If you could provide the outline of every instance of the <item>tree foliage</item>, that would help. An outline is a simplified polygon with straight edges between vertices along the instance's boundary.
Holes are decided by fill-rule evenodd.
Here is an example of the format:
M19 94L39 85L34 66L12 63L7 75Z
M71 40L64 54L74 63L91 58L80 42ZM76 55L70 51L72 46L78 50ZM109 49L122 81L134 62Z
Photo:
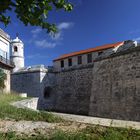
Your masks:
M2 69L0 69L0 89L4 89L5 87L5 85L6 75Z
M0 22L5 23L3 24L8 25L11 21L10 16L7 15L7 11L13 11L15 12L18 19L24 23L24 25L40 26L41 27L47 29L48 32L53 31L51 32L56 32L57 30L57 29L55 25L56 24L52 24L47 21L47 18L50 11L54 10L58 10L62 9L66 11L71 11L73 8L72 4L67 1L69 0L0 0Z

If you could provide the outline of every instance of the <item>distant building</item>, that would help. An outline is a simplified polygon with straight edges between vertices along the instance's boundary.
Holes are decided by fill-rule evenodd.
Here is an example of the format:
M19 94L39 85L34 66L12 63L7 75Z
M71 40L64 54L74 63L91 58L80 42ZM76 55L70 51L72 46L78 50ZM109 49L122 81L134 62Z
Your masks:
M53 61L54 63L54 67L55 71L59 71L77 66L92 64L96 58L100 57L101 56L105 56L110 54L114 52L121 46L125 43L123 42L118 42L118 43L103 45L104 46L99 46L97 47L84 50L82 50L80 51L67 54L65 54L61 56Z
M0 69L4 69L3 70L6 74L5 87L4 91L9 92L10 90L10 72L14 67L13 63L10 61L10 36L1 29L0 30Z

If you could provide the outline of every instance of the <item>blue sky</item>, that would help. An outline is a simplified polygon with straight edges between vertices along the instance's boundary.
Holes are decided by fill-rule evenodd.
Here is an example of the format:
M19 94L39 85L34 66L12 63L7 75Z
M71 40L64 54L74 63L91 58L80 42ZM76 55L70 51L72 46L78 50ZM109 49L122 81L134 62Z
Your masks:
M131 39L136 40L140 40L140 12L139 8L140 4L140 0L71 0L74 4L74 10L69 13L62 11L55 12L51 12L48 18L50 22L56 23L60 31L55 38L53 38L45 32L47 31L41 29L37 27L25 26L18 20L15 17L14 13L10 13L12 19L12 23L8 25L9 26L5 28L0 22L0 27L10 35L13 40L15 38L17 31L19 34L19 38L24 42L25 48L25 62L26 66L31 65L45 64L46 65L52 65L52 60L63 54L71 52L98 46L99 45L121 41Z

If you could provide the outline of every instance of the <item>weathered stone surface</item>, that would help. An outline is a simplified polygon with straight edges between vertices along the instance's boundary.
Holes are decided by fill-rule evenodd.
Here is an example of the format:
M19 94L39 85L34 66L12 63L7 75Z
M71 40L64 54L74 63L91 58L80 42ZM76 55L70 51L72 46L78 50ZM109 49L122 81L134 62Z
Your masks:
M92 69L91 67L89 68L85 68L77 69L69 71L59 72L60 73L55 73L55 81L52 87L52 90L49 97L44 100L44 103L46 107L45 109L50 110L62 112L72 113L79 114L84 114L88 115L89 105L89 101L91 92L92 78ZM47 83L46 86L48 86ZM40 102L42 102L41 100Z
M30 96L39 97L38 104L38 109L44 109L54 111L70 113L88 115L100 117L129 120L140 121L140 47L120 52L107 57L103 59L99 59L94 62L94 66L75 67L70 69L59 72L50 72L44 73L40 71L32 73L30 72L18 74L13 74L12 77L14 77L14 81L12 84L12 89L16 89L17 92L26 93Z
M137 51L133 52L118 56L99 61L94 64L93 73L92 87L91 91L90 104L89 115L94 116L112 118L118 119L131 120L140 121L140 103L139 105L140 97L140 76L139 78L140 72L140 51Z
M44 75L45 77L46 73L47 72L39 71L32 71L30 72L26 71L28 72L13 73L11 76L11 88L12 90L17 92L20 93L27 93L28 96L35 97L40 97L42 92L42 83L41 85L43 78Z

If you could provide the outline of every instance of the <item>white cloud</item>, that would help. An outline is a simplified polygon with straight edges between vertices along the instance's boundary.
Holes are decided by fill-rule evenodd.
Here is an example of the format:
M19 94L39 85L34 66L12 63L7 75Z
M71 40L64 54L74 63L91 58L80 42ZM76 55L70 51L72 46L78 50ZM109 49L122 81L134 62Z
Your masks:
M67 29L71 28L73 25L73 23L71 22L63 22L59 24L58 24L57 28L60 30Z
M136 38L132 39L135 41L140 41L140 37L138 37Z
M32 44L31 43L38 47L43 48L54 48L59 44L60 44L63 39L65 31L63 30L70 29L74 24L71 22L61 22L63 23L59 23L57 26L57 27L59 31L56 33L49 33L49 36L45 31L45 34L41 28L37 28L31 31L31 34L32 36L28 42L28 43Z
M38 40L34 41L34 42L37 47L46 48L52 48L56 47L56 43L52 42L49 42L45 39L41 40Z
M50 33L49 36L50 36L52 40L56 41L61 40L63 40L63 35L62 31L57 32L59 33Z
M33 30L30 32L33 34L38 34L43 30L41 28L37 28Z
M63 22L59 24L58 23L57 27L59 31L57 32L59 33L52 33L52 32L49 34L52 40L58 41L59 40L63 40L64 30L69 29L75 24L71 22Z
M38 54L33 54L29 55L25 58L31 59L35 57L38 57L40 55Z
M27 56L26 58L29 59L34 59L35 57L38 58L45 58L49 56L45 55L42 55L38 53L36 54L32 54Z
M42 31L42 29L41 28L37 28L31 31L32 35L33 38L39 37L38 36Z

